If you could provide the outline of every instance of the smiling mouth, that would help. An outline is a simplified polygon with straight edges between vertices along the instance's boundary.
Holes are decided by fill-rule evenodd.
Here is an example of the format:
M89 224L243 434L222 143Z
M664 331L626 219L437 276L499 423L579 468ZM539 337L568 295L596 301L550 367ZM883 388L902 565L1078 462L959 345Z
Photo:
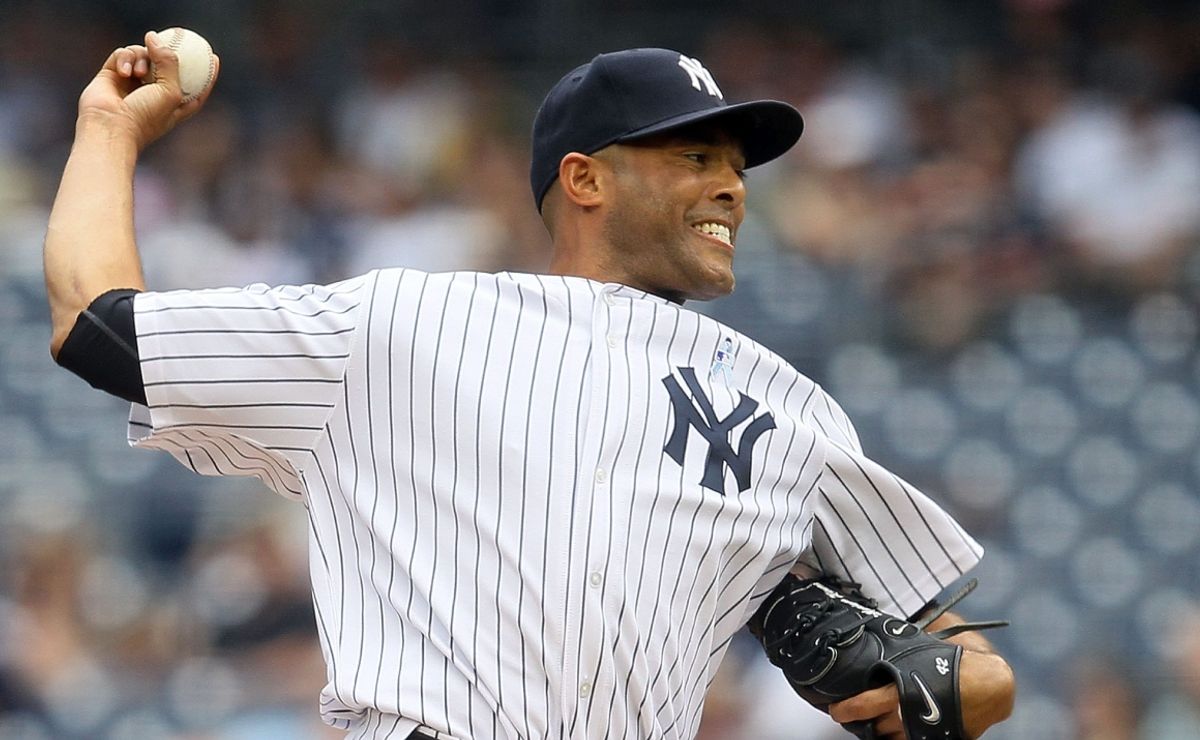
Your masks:
M702 222L693 226L693 228L702 234L715 238L728 246L733 246L731 228L723 223L711 222Z

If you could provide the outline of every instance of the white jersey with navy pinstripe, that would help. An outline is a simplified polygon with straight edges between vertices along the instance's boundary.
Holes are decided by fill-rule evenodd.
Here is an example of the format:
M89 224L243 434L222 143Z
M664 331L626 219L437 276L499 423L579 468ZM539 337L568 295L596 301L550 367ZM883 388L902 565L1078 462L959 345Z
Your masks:
M310 566L319 637L329 671L320 707L326 720L357 738L404 738L418 723L450 738L691 738L700 721L703 698L732 637L790 566L803 561L858 581L890 611L912 613L979 560L982 550L944 510L863 454L850 421L823 390L765 347L709 318L632 288L571 277L385 270L330 286L145 293L136 298L136 325L149 409L134 405L129 431L135 445L166 450L203 475L251 475L306 506L311 524Z

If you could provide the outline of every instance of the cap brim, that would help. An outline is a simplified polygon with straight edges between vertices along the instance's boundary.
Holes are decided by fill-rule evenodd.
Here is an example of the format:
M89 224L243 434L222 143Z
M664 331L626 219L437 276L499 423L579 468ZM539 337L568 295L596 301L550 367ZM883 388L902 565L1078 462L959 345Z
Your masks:
M771 100L760 100L691 112L667 119L622 136L618 141L632 141L702 122L715 123L742 142L747 168L758 166L779 157L796 144L804 129L803 117L796 108L784 102Z

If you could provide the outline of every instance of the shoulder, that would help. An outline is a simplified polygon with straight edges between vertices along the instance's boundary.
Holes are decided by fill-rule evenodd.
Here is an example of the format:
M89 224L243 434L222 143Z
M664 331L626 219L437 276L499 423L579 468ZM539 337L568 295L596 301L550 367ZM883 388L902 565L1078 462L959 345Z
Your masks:
M727 341L729 350L734 352L739 363L753 362L761 370L766 369L794 378L815 386L815 382L797 368L788 360L770 348L748 335L724 323L684 306L679 309L697 315L700 326L720 337L719 351L725 349Z
M859 449L859 440L851 419L836 399L820 384L798 369L786 358L749 336L723 323L696 312L701 321L716 329L723 341L728 338L733 357L729 360L719 356L723 349L719 345L713 362L736 363L737 371L751 374L748 386L767 383L771 388L783 388L786 405L797 417L835 441L855 449Z
M514 307L545 303L566 305L573 302L578 303L580 296L571 294L570 288L552 276L503 272L457 271L431 272L401 268L388 268L367 273L372 304L389 310L412 311L420 310L457 315L499 307Z
M368 272L350 281L363 281L376 296L388 296L398 291L408 297L425 299L464 289L474 290L483 285L495 284L497 276L474 271L456 271L430 272L408 268L383 268Z

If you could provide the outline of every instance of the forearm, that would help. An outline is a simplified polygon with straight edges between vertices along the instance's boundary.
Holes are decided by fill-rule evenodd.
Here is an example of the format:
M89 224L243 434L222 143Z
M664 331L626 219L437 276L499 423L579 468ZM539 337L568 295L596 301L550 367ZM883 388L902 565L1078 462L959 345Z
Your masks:
M1016 685L1013 671L1006 661L997 653L988 639L978 630L958 634L944 639L964 648L963 659L964 668L960 675L960 691L964 713L964 725L970 737L978 737L989 727L1006 719L1011 715L1014 706ZM928 626L928 631L935 631L963 623L965 620L952 612L945 612Z
M83 115L77 123L76 136L51 212L44 248L44 269L52 323L51 352L56 356L79 315L96 297L114 288L144 288L144 283L134 235L133 216L133 178L138 152L136 139L118 124L98 115Z

